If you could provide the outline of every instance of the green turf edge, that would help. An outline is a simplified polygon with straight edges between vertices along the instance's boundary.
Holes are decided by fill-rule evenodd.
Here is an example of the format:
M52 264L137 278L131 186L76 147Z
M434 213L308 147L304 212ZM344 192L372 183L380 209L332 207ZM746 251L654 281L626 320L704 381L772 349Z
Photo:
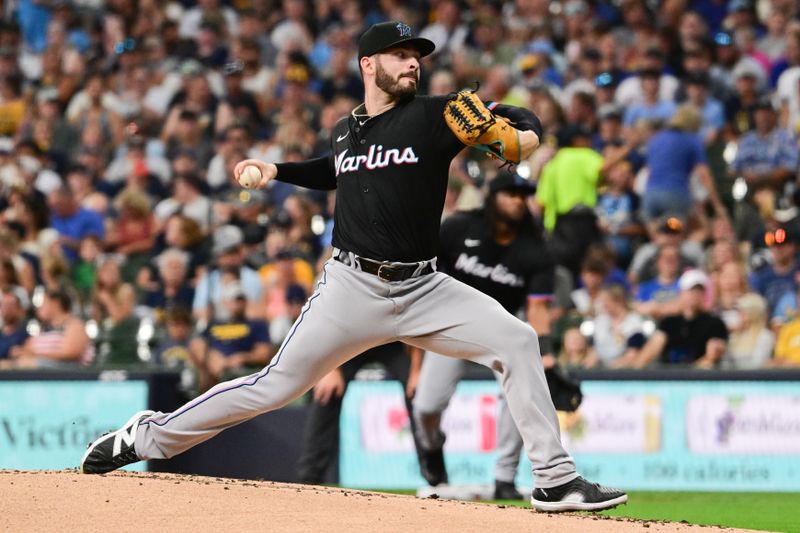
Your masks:
M685 521L691 524L740 528L787 533L800 533L800 493L733 493L711 492L636 492L629 492L629 502L615 509L599 513L611 517L622 517L649 520ZM520 507L531 507L527 501L489 501L476 503L493 504ZM411 490L379 490L378 492L413 495L417 491Z

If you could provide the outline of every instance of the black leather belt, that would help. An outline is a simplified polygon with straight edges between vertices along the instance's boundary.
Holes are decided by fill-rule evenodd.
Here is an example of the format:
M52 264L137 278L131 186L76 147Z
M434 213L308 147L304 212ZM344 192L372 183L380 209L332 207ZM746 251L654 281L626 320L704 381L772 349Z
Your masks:
M413 277L429 274L435 272L431 261L427 261L423 268L418 272L419 264L399 265L379 262L356 255L355 258L362 272L374 275L383 280L389 282L403 281ZM338 261L350 266L350 256L348 252L342 250L333 257Z

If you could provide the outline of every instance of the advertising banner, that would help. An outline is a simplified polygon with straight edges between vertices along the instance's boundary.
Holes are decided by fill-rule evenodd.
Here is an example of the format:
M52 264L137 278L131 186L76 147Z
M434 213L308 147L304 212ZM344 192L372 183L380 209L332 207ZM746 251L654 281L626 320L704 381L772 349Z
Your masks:
M60 469L77 467L89 442L111 429L116 429L135 412L146 408L148 393L147 384L143 381L105 382L83 381L2 381L0 385L0 469ZM132 470L144 470L145 462L127 467Z
M789 455L800 456L800 393L793 396L757 395L741 395L725 396L695 395L689 398L686 411L686 420L689 451L694 453L719 455L726 454Z
M574 457L580 472L595 481L634 490L800 491L800 395L797 384L789 382L691 382L583 381L584 402L576 413L559 413L563 444ZM340 482L347 487L416 489L426 484L420 475L400 385L395 382L353 382L345 395L341 424ZM496 424L499 387L493 381L467 381L460 383L442 422L446 434L445 457L451 485L493 484L496 455ZM516 482L521 486L533 486L530 464L523 453Z

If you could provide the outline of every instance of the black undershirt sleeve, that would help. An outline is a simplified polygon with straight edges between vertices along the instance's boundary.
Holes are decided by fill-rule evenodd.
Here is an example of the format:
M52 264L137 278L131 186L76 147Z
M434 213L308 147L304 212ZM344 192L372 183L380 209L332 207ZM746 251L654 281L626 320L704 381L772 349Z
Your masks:
M322 190L331 190L336 189L337 184L332 156L329 155L300 162L278 163L276 165L278 171L276 179L283 182L311 189Z
M515 128L522 131L529 130L533 131L541 139L543 131L541 123L537 116L529 110L524 108L499 104L492 109L493 113L506 118L510 120Z

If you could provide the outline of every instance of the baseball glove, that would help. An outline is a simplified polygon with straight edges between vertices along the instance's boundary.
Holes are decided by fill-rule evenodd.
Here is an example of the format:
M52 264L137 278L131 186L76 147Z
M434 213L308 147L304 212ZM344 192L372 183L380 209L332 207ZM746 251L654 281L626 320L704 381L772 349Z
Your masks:
M514 165L520 163L521 151L519 133L507 119L494 115L483 103L477 95L475 90L463 90L451 96L444 109L444 118L448 126L463 144L485 151L490 156Z

